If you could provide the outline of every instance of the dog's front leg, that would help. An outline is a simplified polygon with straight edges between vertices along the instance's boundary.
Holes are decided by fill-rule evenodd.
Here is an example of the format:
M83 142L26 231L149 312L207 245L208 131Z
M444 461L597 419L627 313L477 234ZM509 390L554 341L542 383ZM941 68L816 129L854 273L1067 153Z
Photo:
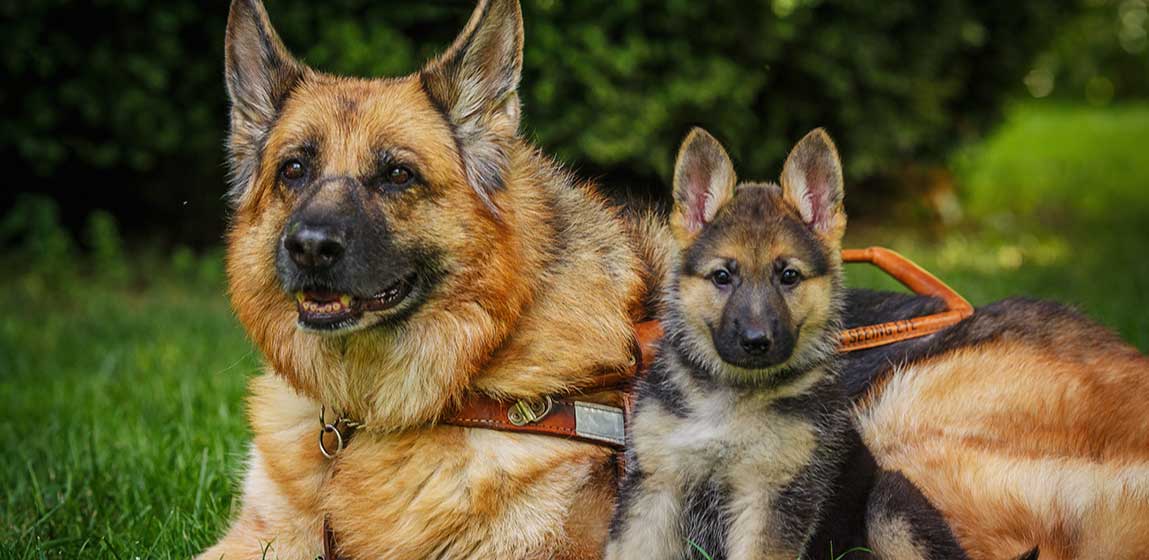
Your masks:
M238 516L232 523L226 535L215 545L200 555L197 560L233 560L288 558L312 559L322 555L322 516L315 511L305 512L294 506L291 500L268 474L265 462L258 449L253 447L249 459L249 466L244 485L243 504Z
M656 485L644 480L636 486L632 495L628 497L626 503L620 504L623 509L619 512L618 525L606 549L605 560L620 560L635 559L654 560L679 558L688 545L681 533L680 518L683 497L681 489L668 486Z
M240 512L222 540L200 556L200 560L283 558L314 559L322 553L322 511L319 506L320 492L328 477L328 461L320 454L315 438L320 408L318 404L300 396L278 375L270 373L252 378L249 411L254 439L249 455Z

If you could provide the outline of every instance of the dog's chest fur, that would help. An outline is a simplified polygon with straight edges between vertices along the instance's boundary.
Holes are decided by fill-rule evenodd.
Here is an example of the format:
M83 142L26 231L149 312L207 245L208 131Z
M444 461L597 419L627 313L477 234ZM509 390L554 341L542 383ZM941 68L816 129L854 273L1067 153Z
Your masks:
M632 471L622 491L624 513L616 519L612 558L632 557L642 551L650 558L688 557L692 542L715 558L792 558L804 548L837 467L835 457L850 423L843 414L826 414L832 380L823 370L813 370L780 389L751 390L701 384L692 378L656 369L640 389L638 408L633 427Z
M314 441L318 410L312 401L298 396L278 377L268 375L255 380L252 418L262 429L256 436L247 483L249 491L261 492L265 499L257 505L260 522L281 527L290 523L296 530L277 535L276 550L314 557L321 549L321 527L325 518L336 535L341 553L350 558L580 558L597 553L609 511L613 484L608 449L554 438L446 426L394 434L357 433L346 448L333 460L322 458Z
M709 477L715 477L733 482L742 474L755 474L767 483L780 484L792 478L794 472L806 464L810 451L816 440L815 427L805 419L780 412L768 395L739 393L726 387L693 395L686 404L688 411L685 416L677 416L665 410L645 409L637 421L636 444L638 453L645 458L644 465L654 473L664 469L688 480Z

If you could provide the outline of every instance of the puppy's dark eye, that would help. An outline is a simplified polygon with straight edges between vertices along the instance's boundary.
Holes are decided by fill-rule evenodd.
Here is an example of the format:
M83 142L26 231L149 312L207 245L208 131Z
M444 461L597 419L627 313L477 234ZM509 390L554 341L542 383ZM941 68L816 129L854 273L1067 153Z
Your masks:
M727 270L721 268L711 273L711 280L717 287L724 287L730 285L733 280L732 274Z
M798 283L802 278L801 273L792 268L788 268L783 270L780 276L780 281L782 285L788 286L792 286Z
M407 167L399 165L391 165L384 170L383 177L384 183L389 186L400 187L404 187L410 184L414 179L414 173Z
M304 163L297 159L293 159L284 163L280 170L280 175L285 181L292 182L298 181L307 175L307 168Z

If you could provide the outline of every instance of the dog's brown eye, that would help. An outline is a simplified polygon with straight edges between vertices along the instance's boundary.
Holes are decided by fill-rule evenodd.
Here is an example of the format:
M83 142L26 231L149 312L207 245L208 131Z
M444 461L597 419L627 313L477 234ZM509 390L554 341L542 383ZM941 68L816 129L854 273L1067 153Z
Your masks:
M790 286L797 284L801 279L801 273L792 268L786 268L781 274L780 281L783 285Z
M407 185L413 180L414 176L413 172L409 169L403 166L396 165L387 168L384 175L387 183L390 185L402 187Z
M280 174L282 178L288 181L296 181L303 178L306 174L307 168L301 161L292 159L285 163L280 170Z
M711 281L717 286L722 287L730 285L732 281L732 275L727 269L718 269L711 274Z

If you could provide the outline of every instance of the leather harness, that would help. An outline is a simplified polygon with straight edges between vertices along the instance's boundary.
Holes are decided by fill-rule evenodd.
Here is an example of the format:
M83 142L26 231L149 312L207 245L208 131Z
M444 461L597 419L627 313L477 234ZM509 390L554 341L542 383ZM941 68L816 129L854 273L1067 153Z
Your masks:
M628 370L600 375L588 386L571 395L551 396L507 402L477 393L465 400L458 409L440 419L439 424L453 426L545 435L590 443L610 448L617 452L620 472L623 464L622 452L625 447L625 428L631 414L634 382L653 360L657 342L662 335L662 328L656 320L635 325L636 346L632 365ZM849 329L840 333L840 352L848 352L881 346L932 334L967 318L975 312L970 303L940 280L908 259L891 250L879 247L848 249L841 252L844 263L870 263L885 272L918 295L937 297L945 303L945 310L935 314ZM349 442L359 424L343 416L330 423L321 414L320 451L329 459L333 459ZM324 560L338 560L334 534L325 518L323 530ZM579 399L593 394L617 391L622 407L609 406Z

